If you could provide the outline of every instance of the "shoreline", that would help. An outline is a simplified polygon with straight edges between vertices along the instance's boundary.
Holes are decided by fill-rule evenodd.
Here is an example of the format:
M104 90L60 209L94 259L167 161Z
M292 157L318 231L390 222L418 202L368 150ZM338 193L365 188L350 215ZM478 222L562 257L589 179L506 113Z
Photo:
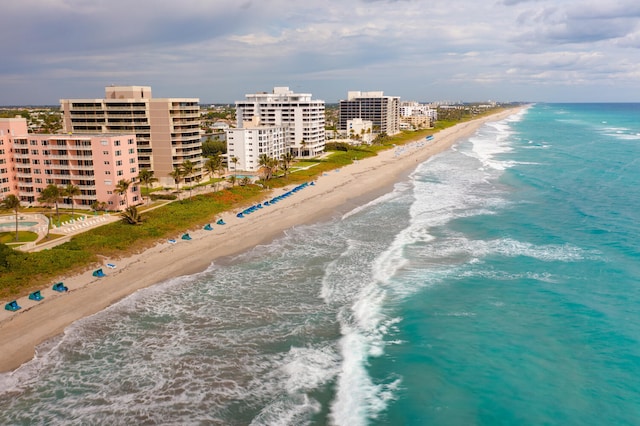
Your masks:
M397 181L407 176L419 164L431 157L451 148L456 143L471 136L486 122L498 121L521 111L524 107L516 107L487 116L461 123L434 134L434 140L426 142L423 138L392 149L379 152L377 156L357 161L352 164L318 176L315 183L271 206L259 210L244 218L238 218L231 211L221 216L227 224L222 226L213 223L213 231L184 229L191 234L192 240L178 240L174 245L162 240L151 248L127 258L103 262L117 264L114 269L103 267L106 276L101 278L93 277L91 270L75 276L59 277L70 290L66 294L55 293L50 287L41 291L45 299L39 302L31 301L24 297L17 300L24 309L14 313L6 311L0 313L0 344L3 350L0 356L0 372L8 372L37 356L36 347L45 341L63 333L66 327L79 319L95 314L141 289L181 276L202 272L216 260L235 255L275 239L288 229L331 217L371 200L392 188ZM279 191L290 191L290 187L274 190L273 195L279 195Z

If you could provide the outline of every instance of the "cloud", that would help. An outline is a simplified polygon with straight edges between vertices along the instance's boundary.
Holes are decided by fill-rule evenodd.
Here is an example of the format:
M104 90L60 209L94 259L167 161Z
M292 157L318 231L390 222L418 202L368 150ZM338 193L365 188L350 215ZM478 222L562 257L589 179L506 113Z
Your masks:
M179 4L146 0L129 1L119 0L23 0L5 5L0 37L13 42L4 44L4 60L0 65L0 88L5 103L55 103L59 98L100 96L108 83L152 85L156 96L193 96L208 101L232 102L252 90L268 90L275 85L288 85L332 102L345 96L347 90L376 90L417 99L472 99L477 96L496 99L535 92L529 86L545 88L565 82L587 86L607 77L628 88L617 93L630 93L639 86L637 66L629 57L629 52L640 47L640 6L636 1L520 0L499 0L495 2L424 0L314 0L216 1L184 0Z

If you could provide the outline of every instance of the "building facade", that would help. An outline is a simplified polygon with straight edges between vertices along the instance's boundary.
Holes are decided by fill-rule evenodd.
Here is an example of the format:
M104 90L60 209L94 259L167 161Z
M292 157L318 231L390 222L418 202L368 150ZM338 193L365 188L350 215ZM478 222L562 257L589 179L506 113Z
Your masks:
M347 121L347 136L351 139L355 139L364 143L370 144L373 139L373 123L368 120L363 120L360 118L355 118Z
M260 126L270 126L283 127L285 131L285 142L288 150L298 157L314 157L324 152L325 140L325 103L321 100L313 100L311 94L294 93L287 87L275 87L272 93L245 94L245 101L236 101L236 110L237 128L242 128L245 123L255 123L254 117L258 117Z
M251 122L245 122L242 128L232 129L227 129L227 155L229 160L228 165L229 170L234 172L238 171L257 172L260 168L259 159L262 154L264 154L271 158L280 159L282 154L287 152L286 134L287 134L286 128L282 126L263 126L259 124L257 117ZM235 162L231 159L238 159Z
M373 122L373 129L374 133L385 133L388 135L393 135L399 133L399 97L389 96L384 96L382 91L371 92L349 91L347 100L341 100L339 104L339 124L338 128L342 131L348 131L347 125L347 121L357 118Z
M169 186L176 184L169 174L185 161L190 160L194 165L195 175L185 177L185 184L201 178L203 169L202 146L200 135L200 115L199 98L152 98L151 88L147 86L111 86L105 88L105 99L66 99L60 100L63 116L64 131L73 134L110 133L133 133L136 137L139 168L152 170L161 185Z
M71 183L79 188L80 194L70 198L62 198L58 206L69 208L88 209L96 202L103 202L108 210L123 210L129 205L134 205L142 202L139 185L134 183L139 171L134 134L102 134L80 135L56 134L38 134L28 133L26 118L0 119L0 196L3 197L10 193L16 195L21 201L23 206L39 205L40 194L48 185L52 184L62 188ZM126 193L121 195L115 190L120 180L132 182Z
M430 107L430 105L420 103L413 101L406 101L400 103L400 118L402 123L408 124L408 129L425 128L433 127L437 119L437 110Z

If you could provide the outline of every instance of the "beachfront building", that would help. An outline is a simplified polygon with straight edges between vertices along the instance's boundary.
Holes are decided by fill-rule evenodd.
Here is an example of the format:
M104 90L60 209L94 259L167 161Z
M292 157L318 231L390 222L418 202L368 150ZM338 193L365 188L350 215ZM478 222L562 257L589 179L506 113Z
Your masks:
M384 96L382 91L367 92L353 91L349 91L347 99L339 101L339 129L344 132L349 132L347 121L357 118L373 122L373 132L378 133L385 133L388 135L394 135L399 133L399 97L391 96Z
M401 129L403 122L407 129L432 128L437 120L437 110L432 108L427 104L423 104L413 101L400 102L400 113Z
M133 133L136 137L139 168L152 170L160 185L171 186L176 183L170 174L186 160L194 164L195 174L185 177L184 182L188 184L201 178L203 169L202 146L200 135L200 115L199 98L153 98L150 86L110 86L105 88L105 99L66 99L60 100L63 116L63 127L65 132L75 134L110 133L129 134Z
M265 126L260 124L258 117L254 117L251 121L243 123L242 128L230 129L227 130L227 149L228 167L234 174L238 171L256 172L260 169L259 158L263 154L270 158L280 159L282 154L287 153L287 146L286 139L287 129L282 126ZM232 160L234 157L236 161Z
M365 143L370 144L373 139L373 125L372 121L368 120L364 120L360 118L355 118L347 121L347 134L350 140L356 140Z
M70 184L78 187L80 195L60 199L59 206L68 208L89 209L95 203L105 203L107 210L124 210L127 205L134 205L142 202L139 185L131 184L125 194L119 194L116 188L121 180L134 182L139 171L134 134L96 134L80 135L58 134L38 134L28 133L27 119L21 118L10 119L0 118L0 196L4 197L9 193L17 196L21 201L23 206L38 206L41 192L50 184L63 188Z
M321 100L313 100L311 94L295 93L287 87L275 87L272 93L245 94L245 101L236 101L236 112L237 128L241 128L247 123L256 123L252 120L257 117L261 126L270 126L283 127L285 131L285 139L286 149L293 153L296 157L314 157L324 152L325 140L325 103Z

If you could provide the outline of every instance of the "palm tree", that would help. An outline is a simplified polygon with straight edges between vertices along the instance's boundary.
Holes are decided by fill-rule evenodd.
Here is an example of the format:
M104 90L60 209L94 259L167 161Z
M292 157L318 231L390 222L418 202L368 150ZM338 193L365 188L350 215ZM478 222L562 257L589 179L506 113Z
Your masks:
M234 176L235 176L237 169L237 164L239 161L239 160L236 156L232 156L230 160L234 163Z
M261 154L259 157L259 161L258 163L260 167L260 169L264 176L264 180L266 181L270 179L273 171L272 166L272 158L270 157L266 154Z
M19 239L18 226L18 213L20 206L20 199L16 196L12 194L8 194L1 203L2 207L10 210L14 210L15 216L15 239L16 243Z
M284 176L286 177L291 164L295 158L295 157L291 151L287 151L287 152L281 155L281 160L280 158L281 166L281 167L284 172Z
M78 186L71 183L68 183L62 190L62 195L71 199L71 214L72 220L74 217L74 197L80 195L81 191L79 187Z
M182 173L183 171L183 176L186 178L191 177L194 173L195 169L195 165L189 160L185 160L181 165ZM192 189L193 185L189 185L189 197L191 200L192 196Z
M59 223L58 201L60 198L60 188L54 184L49 184L43 190L40 194L40 196L38 199L39 202L48 205L55 204L56 214ZM50 225L52 221L51 214L49 219ZM49 234L49 226L47 232L47 238Z
M141 224L142 220L141 216L138 211L136 206L130 206L125 209L120 215L124 222L130 224L134 225Z
M183 171L181 167L175 167L173 171L168 174L173 178L176 185L176 191L178 194L178 199L179 197L179 183L182 181L183 177Z
M115 189L118 194L120 195L124 195L127 209L129 207L128 200L128 196L127 194L132 181L128 180L122 179L118 181L118 182Z
M154 176L154 171L144 168L140 170L138 176L138 180L146 187L147 197L147 202L151 201L150 200L150 186L159 180Z
M222 167L222 160L219 154L215 153L214 155L208 158L204 165L204 169L208 172L213 179L215 175L219 173ZM216 185L216 191L217 189L217 181L213 184Z
M302 152L299 148L299 155L297 156L301 157L304 156L304 151L306 147L307 143L303 138L300 143ZM300 153L301 151L302 153L302 154Z

